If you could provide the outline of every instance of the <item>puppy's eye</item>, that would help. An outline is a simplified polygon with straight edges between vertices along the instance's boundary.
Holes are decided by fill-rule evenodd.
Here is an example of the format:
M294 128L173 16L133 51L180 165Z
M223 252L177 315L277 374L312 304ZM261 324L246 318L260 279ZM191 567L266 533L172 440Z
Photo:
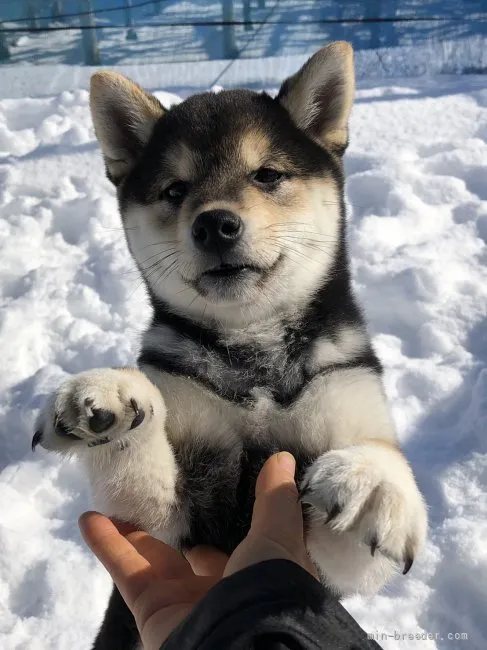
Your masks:
M284 174L272 168L266 167L262 167L254 173L253 178L254 181L259 184L273 186L271 185L276 185L284 178Z
M164 190L161 194L160 198L170 201L171 203L178 204L182 202L186 196L188 192L188 188L187 184L183 181L175 181Z

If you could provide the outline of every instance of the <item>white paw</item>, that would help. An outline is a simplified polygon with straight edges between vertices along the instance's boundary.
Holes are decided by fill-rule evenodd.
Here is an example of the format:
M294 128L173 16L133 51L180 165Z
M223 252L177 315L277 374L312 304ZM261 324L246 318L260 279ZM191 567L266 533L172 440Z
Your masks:
M156 387L139 370L127 368L123 369L98 369L81 373L68 380L49 398L47 403L37 418L32 445L33 450L38 444L47 449L63 452L73 452L85 448L89 448L116 441L119 447L123 447L128 432L138 431L142 426L153 418L155 410L164 416L164 405L162 397Z
M359 542L369 545L372 557L378 551L388 558L402 565L404 574L408 572L418 551L426 538L427 526L426 508L408 463L399 451L385 444L368 444L328 452L319 457L307 471L303 479L301 490L302 501L312 505L334 533L356 532Z

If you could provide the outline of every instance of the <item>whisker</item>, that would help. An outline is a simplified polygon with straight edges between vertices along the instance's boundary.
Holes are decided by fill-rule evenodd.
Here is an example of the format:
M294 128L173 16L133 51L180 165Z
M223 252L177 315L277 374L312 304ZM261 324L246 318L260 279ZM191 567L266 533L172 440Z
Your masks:
M286 250L293 250L297 253L303 252L299 250L288 241L284 241L280 238L271 237L267 240L273 244L277 244ZM314 243L311 245L307 245L307 247L316 250L333 255L334 249L326 245L319 245Z
M284 248L285 252L289 254L297 255L302 258L311 263L314 261L309 257L303 254L302 252L298 251L288 248ZM282 247L275 245L275 250L277 251L281 251ZM301 260L293 260L298 262Z
M168 253L163 257L161 257L158 261L162 262L170 257L179 253L179 251L177 250L170 251L172 252L165 251L162 253ZM150 260L161 255L161 251L149 257L141 263L141 265Z
M322 244L334 243L339 240L335 238L328 238L330 239L325 238L321 239L316 237L303 237L299 235L290 234L276 234L275 237L279 237L280 239L305 243L303 242L324 243Z
M178 268L180 264L179 260L174 260L166 269L163 273L158 279L156 283L158 284L162 282L165 282L172 273L172 272Z
M273 230L264 234L264 236L275 235L281 236L294 237L298 240L302 238L305 239L309 239L327 241L335 241L337 237L318 232L303 231L289 230Z
M281 242L285 244L294 244L313 245L317 247L325 247L334 246L338 241L338 239L320 240L313 238L306 238L294 237L286 235L270 235L266 237L266 241L276 241Z
M269 230L274 231L295 234L304 234L316 236L327 236L323 232L307 227L306 224L297 224L300 228L293 227L292 224L287 223L285 224L273 224L269 226L262 228L261 230L265 231Z
M276 252L278 250L280 251L285 250L287 254L298 256L310 262L314 262L316 260L313 260L300 251L295 250L295 249L288 246L279 246L277 242L271 243L275 248ZM326 254L332 261L336 257L328 251L323 249L320 251ZM338 271L343 271L348 268L345 266L342 266L334 268ZM302 263L302 259L295 259L291 258L295 263Z
M182 243L178 240L162 240L164 241L153 242L141 248L138 252L142 251L146 248L153 246L167 244L178 244Z

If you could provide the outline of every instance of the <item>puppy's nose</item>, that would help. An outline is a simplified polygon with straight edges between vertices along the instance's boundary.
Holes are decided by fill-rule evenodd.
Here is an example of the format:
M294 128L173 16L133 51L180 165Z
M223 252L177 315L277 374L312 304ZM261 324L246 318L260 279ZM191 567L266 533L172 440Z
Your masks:
M218 253L222 252L231 248L238 242L242 235L243 231L243 223L239 216L227 210L218 209L201 212L194 222L192 229L192 233L194 241L197 247L205 252Z

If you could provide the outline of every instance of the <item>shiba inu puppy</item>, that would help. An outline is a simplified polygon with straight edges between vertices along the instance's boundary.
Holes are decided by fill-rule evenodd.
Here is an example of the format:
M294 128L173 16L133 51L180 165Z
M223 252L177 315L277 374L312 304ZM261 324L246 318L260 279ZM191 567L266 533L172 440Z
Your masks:
M348 43L333 43L319 50L297 73L285 81L276 97L240 89L195 95L168 110L156 98L119 73L97 72L91 80L91 112L109 178L115 184L128 247L143 277L153 309L152 321L144 336L137 368L89 370L66 381L50 399L39 416L32 445L82 458L91 482L95 506L107 515L132 522L179 549L207 543L230 553L246 534L250 522L255 479L265 459L276 450L288 450L297 458L297 480L305 510L307 548L322 580L340 595L375 592L400 568L407 573L427 533L426 509L409 465L399 448L381 382L381 365L372 348L362 315L353 295L347 254L342 157L348 144L348 122L354 95L353 53ZM133 621L115 590L94 648L115 650L137 648L138 639Z

